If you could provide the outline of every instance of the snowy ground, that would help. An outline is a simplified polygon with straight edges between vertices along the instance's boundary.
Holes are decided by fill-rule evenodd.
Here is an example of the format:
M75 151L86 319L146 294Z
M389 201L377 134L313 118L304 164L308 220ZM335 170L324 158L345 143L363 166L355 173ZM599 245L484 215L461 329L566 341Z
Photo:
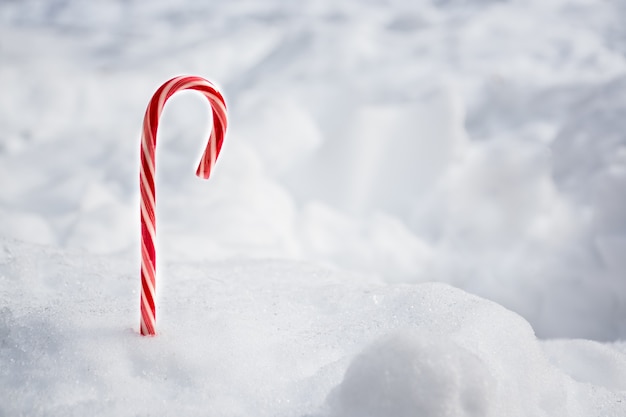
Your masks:
M626 416L626 175L626 5L588 0L435 1L305 1L155 2L121 1L99 2L25 0L0 3L0 415L75 415L368 416ZM231 127L213 178L205 183L192 175L208 129L207 103L193 93L179 93L167 105L159 134L157 191L159 220L158 338L138 337L139 261L138 163L141 122L148 99L161 82L177 74L203 75L220 85L228 102Z

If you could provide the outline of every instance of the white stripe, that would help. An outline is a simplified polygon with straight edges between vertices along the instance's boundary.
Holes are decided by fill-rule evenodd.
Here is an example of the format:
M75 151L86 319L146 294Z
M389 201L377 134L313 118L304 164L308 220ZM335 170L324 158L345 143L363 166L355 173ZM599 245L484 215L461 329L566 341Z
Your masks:
M155 219L156 217L156 203L150 187L144 172L140 172L140 179L143 185L144 189L146 189L148 197L148 201L149 205L153 208L153 210L155 213ZM141 198L141 203L144 204L143 198Z
M152 128L150 115L152 112L152 101L150 101L146 110L146 113L144 117L144 128L143 135L142 139L147 139L151 134ZM158 122L159 120L157 116L157 118L157 129L158 127ZM148 132L146 136L146 131Z
M206 82L204 82L200 80L192 80L186 82L180 86L177 90L177 91L181 91L189 89L196 86L206 86ZM183 78L185 77L181 77L179 78Z
M225 104L221 97L211 92L203 92L209 101L223 113L225 114L226 113L226 109Z
M182 78L180 77L176 77L169 82L163 90L160 95L157 103L158 104L157 109L157 120L160 116L167 97L174 84L175 84Z
M211 134L209 143L210 147L210 156L209 154L210 159L209 172L212 172L213 167L214 167L217 156L216 144L217 138L215 132L215 128L213 128L212 134Z
M156 234L155 225L152 224L149 214L145 205L145 203L142 199L140 203L141 209L141 214L145 224L152 239L154 244ZM155 223L156 221L156 211L155 213Z
M151 124L150 117L146 116L144 120L144 130L142 134L141 143L142 149L149 168L151 174L154 180L154 166L152 160L156 157L150 151L148 147L148 140L150 140L151 144L154 143L154 148L156 148L156 140L151 140ZM149 112L151 107L149 104L148 110Z
M220 100L215 100L217 101L211 101L211 104L215 106L215 110L225 132L227 127L227 122L226 109L224 105Z
M152 311L149 305L145 296L142 296L142 302L146 311L148 312L148 315L150 319L149 321L153 328L155 328L155 316L156 315L152 314ZM156 305L155 303L155 307L156 309ZM143 316L142 314L142 318L143 320Z
M156 314L153 314L149 304L145 293L142 293L142 303L144 304L144 308L149 312L149 316L153 319L150 321L154 322L155 321L154 316ZM156 309L156 304L155 297L154 293L151 293L151 297L153 300L155 307L155 311Z
M142 241L142 273L143 271L148 278L152 277L152 280L156 280L156 272L155 268L152 264L147 248ZM154 292L154 285L151 280L149 283L149 288L153 294ZM143 270L145 266L145 271Z
M154 299L155 290L152 281L148 278L152 277L150 276L155 277L156 273L153 269L151 263L149 259L145 260L145 262L142 258L142 265L141 269L144 274L148 279L145 281L147 281L148 289L149 290L152 297Z
M167 98L170 91L176 83L188 76L180 76L172 79L166 86L161 93L158 100L157 115L157 120L159 119L164 107ZM195 86L203 86L207 83L200 80L192 80L185 83L178 87L176 91L173 94L179 91L185 90Z
M144 322L144 319L142 314L140 314L141 318L140 323L141 330L141 334L145 335L149 333L147 329L147 327Z
M206 164L204 162L204 154L200 161L198 168L198 176L202 178L206 177L205 176L205 166Z
M152 156L149 152L149 150L147 146L147 142L146 140L142 140L142 145L145 158L147 163L148 169L153 179L155 178L154 173L155 172L154 167L152 160Z
M144 308L150 313L148 314L152 320L149 321L154 322L154 318L155 314L152 314L152 309L151 311L150 305L147 300L146 294L144 293L142 293L142 302L144 306ZM152 297L152 298L154 302L154 294ZM155 306L156 308L156 304L155 302Z
M142 270L145 274L147 276L146 283L147 281L148 290L150 293L152 299L155 300L155 289L150 279L149 280L150 275L147 273L150 272L146 269L144 272L144 266L146 268L145 264L150 262L142 262ZM155 304L156 306L156 302L154 302Z

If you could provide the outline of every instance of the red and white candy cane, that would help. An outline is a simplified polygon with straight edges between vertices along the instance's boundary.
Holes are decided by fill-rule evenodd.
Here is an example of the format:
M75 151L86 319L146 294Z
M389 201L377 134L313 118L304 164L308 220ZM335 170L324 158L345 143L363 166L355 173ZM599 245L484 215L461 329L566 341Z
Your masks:
M200 77L194 76L180 76L172 79L163 84L155 93L149 103L144 118L141 145L140 189L141 199L141 301L140 308L141 312L140 331L142 335L156 335L155 296L155 284L156 266L155 243L156 232L155 211L156 200L155 189L155 155L156 139L159 119L166 101L175 93L182 90L195 90L201 92L209 101L212 109L213 119L213 126L206 149L197 168L196 175L201 178L208 179L219 154L224 138L227 127L227 118L225 101L222 95L212 83Z

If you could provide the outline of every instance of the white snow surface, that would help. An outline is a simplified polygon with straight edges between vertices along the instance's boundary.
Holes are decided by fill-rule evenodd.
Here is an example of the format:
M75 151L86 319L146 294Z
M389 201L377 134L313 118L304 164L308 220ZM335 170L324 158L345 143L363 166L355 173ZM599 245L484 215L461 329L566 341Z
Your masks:
M8 0L0 4L0 415L177 415L334 417L397 416L626 416L626 54L626 4L588 0L378 0L153 1ZM178 93L167 103L160 127L157 149L158 262L156 338L139 337L139 221L138 178L141 123L147 102L160 83L180 73L204 76L220 86L228 103L230 128L213 176L207 183L192 175L211 123L207 103L195 92Z
M538 341L527 320L497 304L443 283L389 284L357 275L300 262L261 260L169 264L162 276L158 336L144 337L137 334L136 277L129 257L105 257L1 240L0 282L3 287L0 314L0 394L0 415L107 416L134 415L306 416L310 417L405 416L623 416L626 409L626 345L576 340Z

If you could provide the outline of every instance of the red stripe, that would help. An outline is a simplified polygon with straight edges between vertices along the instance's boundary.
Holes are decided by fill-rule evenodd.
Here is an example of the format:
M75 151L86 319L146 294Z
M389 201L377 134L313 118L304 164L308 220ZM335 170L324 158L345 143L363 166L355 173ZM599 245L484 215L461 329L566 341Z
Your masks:
M153 317L154 315L155 309L155 305L154 301L153 296L150 291L149 287L146 281L150 278L145 275L142 271L142 290L148 304L151 310Z
M142 310L141 314L142 322L143 326L145 326L147 330L147 333L144 333L142 328L142 335L153 335L155 334L155 330L152 323L153 321L151 317L147 311L143 308L143 302L142 304Z
M142 186L140 188L141 198L144 203L146 210L148 218L143 220L143 213L142 216L142 221L147 221L154 225L156 216L155 213L155 209L150 202L151 200L147 190ZM155 196L152 194L152 201L155 201Z
M218 154L219 155L222 145L224 137L225 128L222 124L222 123L215 110L213 110L214 123L214 127L216 134L216 161L217 159Z
M149 187L149 191L151 195L155 196L155 191L153 174L150 171L148 163L145 156L143 152L141 154L141 171L144 175L146 177L146 181ZM152 163L153 168L156 169L155 164L153 158ZM143 183L140 178L140 187L144 187Z
M147 252L149 256L149 259L153 266L154 266L156 262L156 258L155 247L147 226L143 221L141 227L142 241L145 246Z

